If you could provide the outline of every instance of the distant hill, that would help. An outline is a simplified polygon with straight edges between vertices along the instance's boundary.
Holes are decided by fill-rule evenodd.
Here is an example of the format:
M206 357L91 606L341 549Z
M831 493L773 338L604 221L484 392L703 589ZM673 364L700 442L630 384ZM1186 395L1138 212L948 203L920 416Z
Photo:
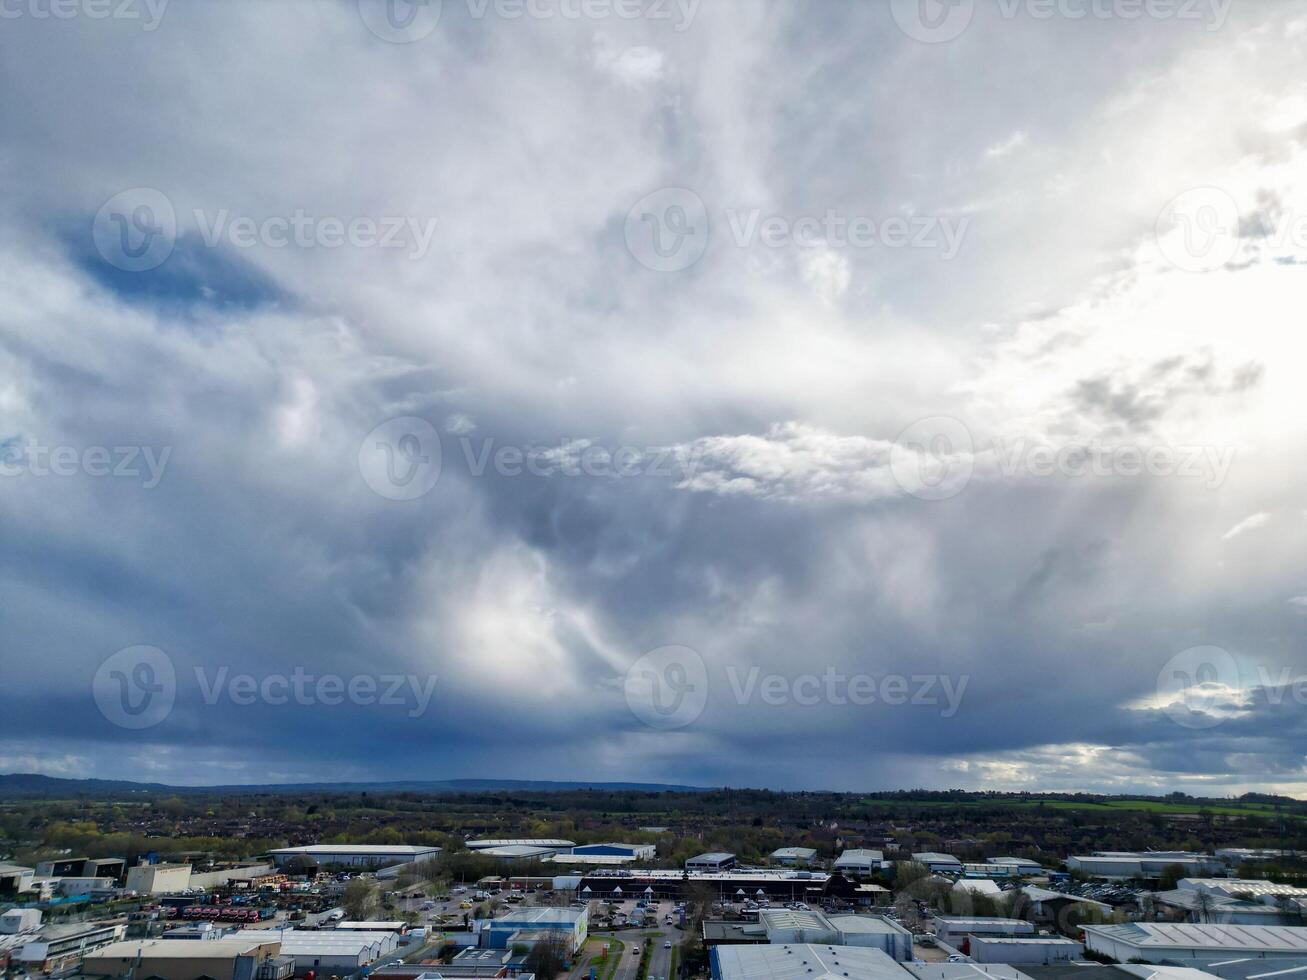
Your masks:
M434 794L509 791L551 792L589 789L600 790L654 792L697 792L707 788L684 785L630 782L517 780L509 779L467 779L372 782L329 782L246 785L182 786L121 780L60 778L28 773L0 774L0 799L63 797L96 797L142 794L194 795L201 794L276 794L354 792L396 793L405 792Z

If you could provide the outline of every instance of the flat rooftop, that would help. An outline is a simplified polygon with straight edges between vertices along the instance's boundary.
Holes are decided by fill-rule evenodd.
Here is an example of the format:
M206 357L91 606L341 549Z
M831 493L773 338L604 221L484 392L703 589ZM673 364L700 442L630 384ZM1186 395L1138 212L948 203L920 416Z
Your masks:
M362 844L358 845L340 844L317 844L273 849L267 853L274 854L348 854L371 855L420 854L441 850L438 846L418 845L378 845Z
M1098 934L1110 939L1152 949L1209 949L1215 954L1245 950L1252 951L1301 952L1307 956L1307 928L1297 927L1175 923L1129 923L1131 924L1081 927L1089 934Z
M187 959L196 958L216 959L240 956L248 953L259 946L277 942L277 937L273 935L267 938L251 940L226 938L211 940L169 939L142 939L116 942L86 954L86 958L134 958L139 951L143 958Z
M820 944L765 944L761 945L726 945L713 947L713 972L714 980L853 980L911 980L911 975L898 963L883 951L872 947L836 946Z

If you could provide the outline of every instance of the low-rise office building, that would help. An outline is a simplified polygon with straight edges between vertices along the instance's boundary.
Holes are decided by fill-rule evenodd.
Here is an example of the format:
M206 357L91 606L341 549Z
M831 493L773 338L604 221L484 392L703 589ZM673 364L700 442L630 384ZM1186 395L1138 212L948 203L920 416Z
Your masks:
M878 873L884 860L883 852L877 849L845 849L833 864L833 870L848 876L865 877Z
M90 923L44 926L34 938L19 949L13 959L23 964L30 972L56 972L78 965L86 955L121 940L125 933L125 924Z
M686 870L711 871L725 871L734 867L736 863L736 858L734 854L727 852L706 852L685 860L685 866Z
M810 866L816 858L817 852L814 848L798 847L781 847L772 852L769 858L771 863L784 866Z
M1138 922L1118 925L1083 926L1087 949L1122 963L1137 961L1150 963L1232 959L1248 957L1270 959L1307 958L1307 927L1248 926L1234 925Z
M961 874L963 869L962 862L952 855L935 852L914 852L912 856L913 861L924 865L933 873L946 873Z

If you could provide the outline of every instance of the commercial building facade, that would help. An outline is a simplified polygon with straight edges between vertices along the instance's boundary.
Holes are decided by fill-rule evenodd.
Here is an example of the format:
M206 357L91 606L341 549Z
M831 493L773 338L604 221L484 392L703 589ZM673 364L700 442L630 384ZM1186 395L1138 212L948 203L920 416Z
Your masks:
M376 868L394 864L410 863L434 858L441 853L441 848L435 846L417 845L384 845L319 844L275 849L268 852L278 866L283 867L298 859L311 861L321 866L355 868Z
M127 890L145 894L165 894L183 891L189 887L192 869L190 864L141 864L127 870L125 885Z

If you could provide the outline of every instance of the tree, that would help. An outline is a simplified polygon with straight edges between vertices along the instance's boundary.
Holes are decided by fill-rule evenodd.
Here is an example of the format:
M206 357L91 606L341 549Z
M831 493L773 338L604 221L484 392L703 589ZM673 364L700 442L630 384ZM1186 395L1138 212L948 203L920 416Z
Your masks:
M548 938L536 943L527 955L525 962L525 971L534 973L538 980L553 980L564 972L569 952L567 939L560 930L551 930Z
M1165 867L1162 872L1160 878L1160 890L1172 890L1176 888L1181 878L1185 877L1186 872L1183 866L1179 864L1170 864Z
M376 886L370 878L355 877L347 885L342 896L342 904L349 919L355 921L366 921L377 911L379 904Z

